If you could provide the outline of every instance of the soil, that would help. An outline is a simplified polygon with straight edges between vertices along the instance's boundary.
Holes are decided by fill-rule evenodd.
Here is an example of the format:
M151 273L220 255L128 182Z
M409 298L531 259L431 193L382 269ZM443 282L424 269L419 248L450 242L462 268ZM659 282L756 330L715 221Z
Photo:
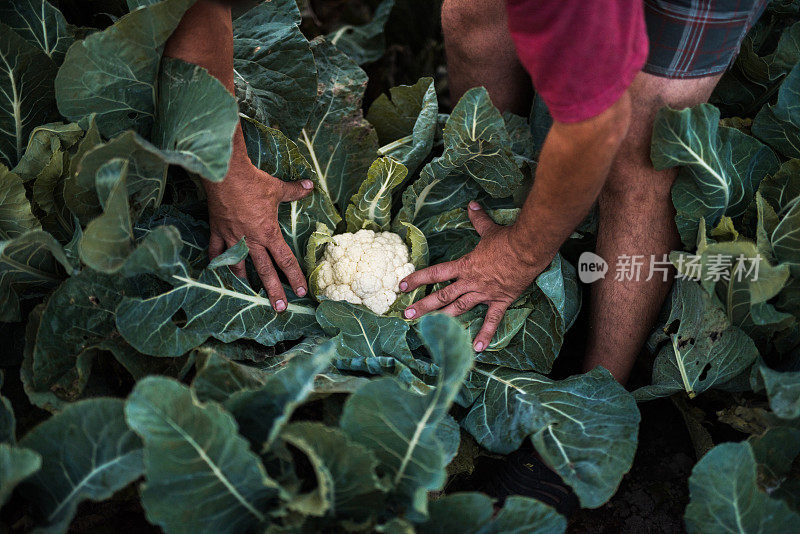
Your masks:
M696 461L689 437L680 414L670 400L664 399L639 405L642 416L639 445L632 469L624 478L617 493L608 503L595 510L581 509L571 518L567 532L571 534L671 534L684 532L683 519L684 510L688 500L687 480Z

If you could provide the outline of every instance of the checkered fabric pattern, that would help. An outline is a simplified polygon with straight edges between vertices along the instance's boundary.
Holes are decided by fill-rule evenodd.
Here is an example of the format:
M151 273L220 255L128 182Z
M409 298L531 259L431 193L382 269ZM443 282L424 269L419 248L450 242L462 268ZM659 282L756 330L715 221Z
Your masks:
M645 18L649 40L649 55L644 71L657 76L672 78L695 78L721 73L729 66L737 54L744 36L758 19L766 6L767 0L645 0Z

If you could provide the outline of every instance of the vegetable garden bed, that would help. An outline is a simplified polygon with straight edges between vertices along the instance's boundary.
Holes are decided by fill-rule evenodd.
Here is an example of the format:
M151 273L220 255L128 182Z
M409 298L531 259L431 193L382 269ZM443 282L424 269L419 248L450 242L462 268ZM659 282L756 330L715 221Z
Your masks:
M601 368L580 375L575 368L582 352L584 290L573 267L579 254L592 248L596 224L590 216L507 315L488 349L475 355L470 342L480 326L485 306L456 319L438 314L408 322L399 313L415 295L402 296L382 316L361 305L325 299L321 290L323 252L335 234L366 229L399 234L415 268L459 258L479 240L466 215L466 202L478 199L499 224L512 223L533 176L546 119L535 105L531 118L497 111L484 88L472 88L457 103L444 101L436 27L405 30L411 12L436 14L436 3L413 1L351 2L328 20L325 7L285 0L258 3L234 18L236 97L202 68L160 55L191 0L128 0L127 5L27 0L0 5L0 319L2 324L0 430L0 520L10 531L89 532L113 523L115 531L218 532L642 532L790 532L800 519L800 116L800 1L772 0L708 105L658 112L651 155L656 168L681 167L672 195L684 248L670 257L683 275L691 255L706 273L720 253L745 263L762 256L758 280L677 281L627 390ZM202 180L220 181L225 175L236 123L243 126L249 157L258 167L283 180L313 179L314 193L279 210L282 232L310 279L311 295L290 297L286 313L275 313L253 273L245 282L228 269L248 256L244 240L209 263ZM574 490L583 509L570 521L534 499L511 496L498 511L480 489L481 466L528 445Z

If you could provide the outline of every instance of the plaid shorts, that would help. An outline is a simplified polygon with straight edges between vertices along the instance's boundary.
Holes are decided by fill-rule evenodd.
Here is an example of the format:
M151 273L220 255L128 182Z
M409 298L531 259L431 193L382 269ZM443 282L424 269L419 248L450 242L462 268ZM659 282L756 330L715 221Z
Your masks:
M692 78L713 75L725 71L735 58L744 37L763 12L768 0L645 0L645 17L649 41L649 54L644 71L654 75L669 78Z

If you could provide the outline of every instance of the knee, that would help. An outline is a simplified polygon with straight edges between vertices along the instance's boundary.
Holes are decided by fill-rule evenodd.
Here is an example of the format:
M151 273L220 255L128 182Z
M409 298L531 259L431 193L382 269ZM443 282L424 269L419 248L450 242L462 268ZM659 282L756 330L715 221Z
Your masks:
M471 56L479 54L484 50L491 50L495 48L485 41L493 40L508 33L507 26L507 17L505 9L505 2L494 0L443 0L441 12L441 19L442 27L449 53L455 53Z

